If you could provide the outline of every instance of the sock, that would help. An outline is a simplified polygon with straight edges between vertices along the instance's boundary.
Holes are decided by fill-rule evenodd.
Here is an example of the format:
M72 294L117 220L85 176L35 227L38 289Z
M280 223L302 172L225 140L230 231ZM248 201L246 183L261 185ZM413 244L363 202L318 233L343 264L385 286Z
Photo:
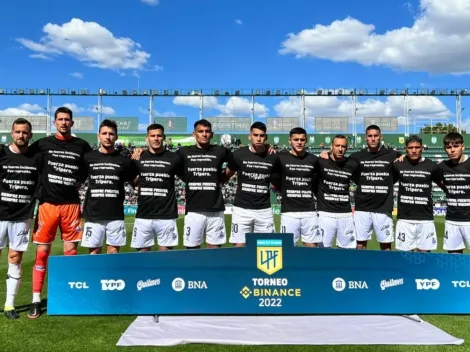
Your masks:
M14 309L15 297L18 291L21 281L21 277L22 271L21 264L15 264L9 263L7 275L6 285L7 291L6 295L5 310L9 310Z
M46 274L47 262L50 251L45 252L43 251L36 251L36 258L35 263L33 267L33 303L40 303L40 294L42 291Z
M77 255L77 253L78 253L76 249L71 250L65 251L64 252L64 256L70 256Z

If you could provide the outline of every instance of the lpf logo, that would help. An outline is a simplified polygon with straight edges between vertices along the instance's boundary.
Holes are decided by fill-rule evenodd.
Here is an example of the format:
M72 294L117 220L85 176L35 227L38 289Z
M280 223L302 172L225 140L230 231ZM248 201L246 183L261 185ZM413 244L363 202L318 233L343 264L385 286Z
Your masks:
M116 290L119 291L123 290L125 287L125 281L120 279L118 280L101 280L101 284L102 288L103 291L107 290L112 291Z

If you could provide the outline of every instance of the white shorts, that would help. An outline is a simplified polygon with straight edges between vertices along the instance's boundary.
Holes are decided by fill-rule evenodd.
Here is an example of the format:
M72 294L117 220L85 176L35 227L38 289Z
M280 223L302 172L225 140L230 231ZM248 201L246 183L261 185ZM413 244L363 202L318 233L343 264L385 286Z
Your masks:
M93 248L101 248L104 244L104 240L106 236L106 244L111 246L120 247L126 245L126 229L124 220L117 220L107 221L103 220L98 222L86 222L84 226L83 236L81 244L82 247Z
M271 233L275 232L273 215L272 212L272 208L264 209L245 209L233 206L232 215L231 233L229 241L231 243L239 244L246 243L246 233Z
M445 232L443 245L443 249L449 251L454 251L461 250L466 248L470 248L470 223L466 222L461 224L451 221L445 221Z
M374 229L378 243L394 243L393 222L393 218L389 215L381 213L368 212L360 211L354 211L354 220L357 238L358 241L367 241L372 239L372 233Z
M319 224L318 214L315 212L293 212L291 213L285 213L281 214L281 233L292 233L294 236L294 245L296 246L301 237L302 243L322 243L322 237Z
M131 244L131 248L149 248L155 245L155 236L157 239L158 245L164 247L174 247L178 245L178 232L176 219L148 219L136 218L134 224L132 239Z
M404 251L412 251L415 249L430 251L437 249L437 235L434 222L432 221L420 222L418 221L398 220L396 226L396 242L395 246L397 250Z
M185 247L196 247L203 244L204 232L206 236L206 243L212 245L221 245L226 243L226 233L224 211L218 212L188 212L184 218L184 238L183 242Z
M333 246L333 242L336 236L336 247L343 248L352 249L357 247L356 234L355 235L354 219L352 213L348 216L336 217L334 216L338 214L331 214L324 212L319 212L319 219L320 229L323 240L323 246L328 248Z
M8 242L9 249L20 252L24 252L27 250L29 243L29 235L31 227L31 221L29 218L28 220L12 221L0 221L0 250L6 247Z

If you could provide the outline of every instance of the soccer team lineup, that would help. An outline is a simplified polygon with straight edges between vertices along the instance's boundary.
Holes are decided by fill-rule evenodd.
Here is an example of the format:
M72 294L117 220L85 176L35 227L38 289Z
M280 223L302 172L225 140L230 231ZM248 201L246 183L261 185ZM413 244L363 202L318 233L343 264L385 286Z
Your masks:
M42 297L48 261L54 241L60 237L63 243L63 256L78 256L79 247L86 248L89 254L118 254L126 244L136 251L171 250L182 244L186 249L213 248L228 246L244 247L249 233L275 233L276 229L270 197L273 190L281 197L280 233L293 234L294 244L299 246L366 250L368 242L375 238L382 250L431 252L439 250L460 255L470 244L470 162L464 152L464 137L456 131L443 135L442 146L448 158L439 163L423 157L423 141L419 135L407 136L403 152L384 145L380 127L372 124L364 129L366 147L348 154L349 140L343 134L331 138L331 144L316 156L307 150L308 134L302 127L293 128L289 134L289 150L280 151L270 144L266 124L255 121L248 132L249 144L234 151L225 146L212 144L213 133L211 123L203 118L194 122L195 145L178 147L177 152L167 149L164 126L155 123L147 127L147 147L135 149L130 157L122 155L116 148L119 132L115 120L102 120L98 132L98 146L95 150L84 140L72 134L74 122L72 110L61 106L54 113L55 134L31 142L34 133L31 123L25 118L16 118L11 127L12 143L1 147L0 249L8 248L8 265L4 314L9 320L21 317L15 306L15 300L21 283L23 254L34 244L36 253L32 273L32 301L27 314L30 319L39 318L43 311ZM433 186L443 189L447 204L444 234L438 234L435 226L432 194ZM124 208L126 188L130 184L137 193L137 210L131 233L126 230ZM229 231L226 230L223 186L235 176L237 180ZM185 185L185 211L183 231L177 230L178 204L175 182L179 178ZM394 185L398 185L395 225L392 214L394 210ZM78 190L86 183L87 187L83 205ZM351 201L351 184L354 184L354 206ZM438 248L438 235L444 239L442 248Z

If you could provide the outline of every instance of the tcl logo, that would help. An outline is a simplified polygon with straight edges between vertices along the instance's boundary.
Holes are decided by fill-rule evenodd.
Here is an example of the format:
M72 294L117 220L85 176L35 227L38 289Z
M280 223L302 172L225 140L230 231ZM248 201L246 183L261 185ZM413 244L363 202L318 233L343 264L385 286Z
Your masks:
M86 282L68 282L69 287L72 289L87 289L89 288Z
M452 281L453 286L456 288L470 288L470 281Z
M436 279L416 279L415 281L417 286L417 290L437 290L440 286L440 282Z
M101 280L102 291L103 290L116 290L120 291L124 289L125 287L125 282L122 280Z

